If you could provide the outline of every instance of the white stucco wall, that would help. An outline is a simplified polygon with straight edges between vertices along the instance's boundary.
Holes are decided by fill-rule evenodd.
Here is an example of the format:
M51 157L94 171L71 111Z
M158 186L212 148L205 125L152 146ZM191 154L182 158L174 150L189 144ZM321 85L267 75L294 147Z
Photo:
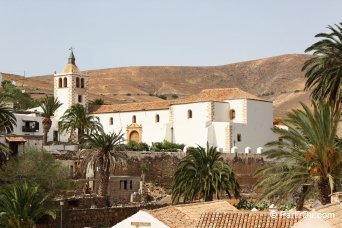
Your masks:
M248 145L252 148L252 152L256 152L256 148L260 146L264 147L265 144L269 142L277 139L277 136L273 133L271 129L273 126L273 110L272 103L268 102L252 100L247 100L247 111L248 115L247 119L248 127L248 134L249 134L247 139L250 145Z
M26 136L43 136L43 127L42 123L43 117L42 117L38 114L32 113L30 114L14 113L15 116L17 121L16 122L17 126L14 126L14 130L10 133L12 134ZM25 121L35 121L39 122L39 131L35 132L24 132L22 129L23 126L25 126ZM50 129L48 133L48 142L53 140L53 131L58 131L58 121L54 116L50 119L52 120L52 124ZM26 145L34 146L38 146L41 147L43 142L39 142L35 140L30 140L30 142L27 142ZM59 134L58 140L64 142L68 141L68 136L65 134Z
M231 120L232 123L244 123L245 117L246 117L246 113L244 111L244 106L246 102L246 99L237 99L235 100L226 100L225 102L229 103L229 108L230 110L233 109L235 110L235 119Z
M213 111L214 113L214 117L213 121L216 122L228 122L229 120L229 114L230 106L229 102L214 102L214 107Z
M182 143L188 146L195 146L199 145L205 147L208 140L208 130L207 128L211 125L210 118L209 110L210 102L202 102L200 103L195 103L176 105L172 105L173 113L173 134L175 143ZM192 118L188 119L188 110L192 110Z
M154 142L162 142L163 140L168 138L168 131L167 129L169 121L169 110L168 109L164 110L156 110L142 111L130 112L112 113L96 114L100 119L100 121L104 128L105 132L113 132L117 133L121 131L124 135L125 139L129 138L126 131L128 126L132 124L132 118L134 114L136 117L136 123L142 126L142 141L150 145ZM159 122L155 122L156 115L159 115ZM113 119L113 125L110 125L110 120L111 116Z
M213 131L211 136L210 137L209 146L213 146L217 147L217 150L220 151L225 152L229 152L230 148L227 148L227 141L226 143L227 138L227 134L226 129L230 124L231 123L223 122L213 122L212 125Z
M129 217L117 224L112 227L113 228L127 228L131 227L134 228L138 226L133 224L142 223L148 223L148 226L143 226L142 224L138 227L142 227L161 228L166 228L170 227L166 225L165 224L154 217L147 212L145 211L141 211L140 209L140 211L133 215Z

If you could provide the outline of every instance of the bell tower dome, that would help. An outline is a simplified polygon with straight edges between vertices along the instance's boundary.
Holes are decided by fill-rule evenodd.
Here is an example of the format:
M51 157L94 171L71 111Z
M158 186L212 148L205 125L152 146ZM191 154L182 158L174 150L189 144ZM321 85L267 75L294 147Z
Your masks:
M55 114L59 119L65 112L65 111L73 105L79 103L87 107L88 101L88 76L82 73L78 68L76 64L76 60L73 52L73 48L70 48L70 54L68 58L68 61L62 72L58 74L54 74L54 95L62 104L56 112Z

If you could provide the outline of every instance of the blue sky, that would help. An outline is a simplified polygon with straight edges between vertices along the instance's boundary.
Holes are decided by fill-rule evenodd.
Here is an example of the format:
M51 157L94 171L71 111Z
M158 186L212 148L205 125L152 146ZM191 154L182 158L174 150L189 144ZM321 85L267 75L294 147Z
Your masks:
M327 32L326 26L341 22L342 0L289 0L285 1L267 0L250 1L208 0L127 0L115 1L67 0L50 1L44 0L10 1L0 0L0 72L8 72L23 75L25 70L26 76L50 74L56 70L61 71L67 60L69 46L73 46L79 68L83 70L107 68L112 67L166 65L199 66L218 65L290 53L304 53L305 48L317 40L313 36L320 32Z

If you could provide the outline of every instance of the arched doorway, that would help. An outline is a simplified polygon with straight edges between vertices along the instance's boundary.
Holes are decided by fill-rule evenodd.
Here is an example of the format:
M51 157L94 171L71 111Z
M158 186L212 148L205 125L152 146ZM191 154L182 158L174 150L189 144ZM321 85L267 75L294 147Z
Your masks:
M129 141L133 141L138 142L140 141L140 137L138 132L136 131L132 131L129 136Z
M126 131L127 133L126 137L128 142L130 141L141 142L142 140L142 126L136 123L133 123L128 126L127 127Z

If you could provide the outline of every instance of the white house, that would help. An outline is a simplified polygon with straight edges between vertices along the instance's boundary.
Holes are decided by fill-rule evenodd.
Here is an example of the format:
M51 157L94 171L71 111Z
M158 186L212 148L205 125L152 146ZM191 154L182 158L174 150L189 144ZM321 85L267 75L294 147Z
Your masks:
M271 130L273 123L272 102L260 98L236 88L222 88L218 89L206 89L197 94L181 99L153 102L148 102L124 104L102 105L97 107L91 114L99 117L100 121L104 128L105 132L123 132L127 141L145 142L150 145L154 142L161 142L165 140L190 146L200 146L205 147L207 143L211 146L216 146L218 150L227 153L231 152L260 153L266 143L276 138ZM57 122L68 108L77 103L87 106L88 100L88 76L82 73L76 65L74 55L71 51L67 64L61 73L54 75L54 95L63 104L57 111L48 137L49 141L56 139L60 141L67 141L67 135L57 135ZM41 125L41 119L32 117L32 121L37 122ZM19 131L24 129L22 124L18 125ZM33 134L43 134L40 126L38 133ZM28 114L23 120L23 124L27 124L24 119L29 117ZM20 131L15 133L20 135ZM15 115L20 118L19 114Z

